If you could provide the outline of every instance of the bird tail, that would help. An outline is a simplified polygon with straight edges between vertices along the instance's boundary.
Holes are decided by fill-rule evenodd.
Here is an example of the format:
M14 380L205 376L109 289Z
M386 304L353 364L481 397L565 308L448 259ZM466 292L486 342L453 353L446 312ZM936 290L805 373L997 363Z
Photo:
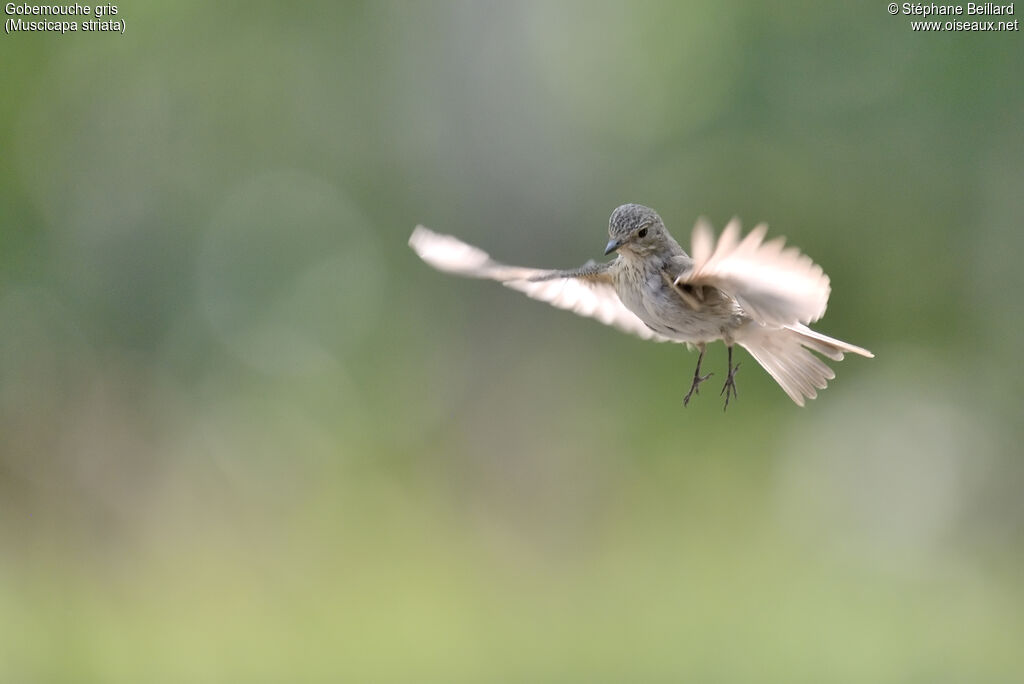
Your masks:
M775 380L797 405L803 406L806 399L815 399L818 390L827 388L827 381L835 377L834 371L810 351L816 352L834 360L842 360L845 353L853 353L872 358L873 354L867 350L816 332L805 326L798 324L791 327L766 327L752 322L736 331L735 341L748 351Z

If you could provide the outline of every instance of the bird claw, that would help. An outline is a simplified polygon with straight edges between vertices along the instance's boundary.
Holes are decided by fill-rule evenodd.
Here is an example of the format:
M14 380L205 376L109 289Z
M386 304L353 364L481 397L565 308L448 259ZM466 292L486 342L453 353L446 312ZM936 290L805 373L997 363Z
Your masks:
M723 411L727 410L730 398L730 393L734 398L738 397L738 393L734 378L736 373L740 369L740 365L738 362L735 366L730 368L726 380L720 393L720 396L725 395L725 403L723 407Z
M693 394L699 394L699 386L713 375L713 373L709 373L702 376L695 374L690 388L683 400L684 407L687 406Z

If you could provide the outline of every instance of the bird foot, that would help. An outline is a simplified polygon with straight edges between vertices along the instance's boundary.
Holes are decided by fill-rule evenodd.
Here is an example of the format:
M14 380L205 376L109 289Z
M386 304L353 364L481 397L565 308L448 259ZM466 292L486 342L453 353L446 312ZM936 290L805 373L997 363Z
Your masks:
M720 394L725 396L725 403L723 407L723 412L727 409L731 394L733 398L738 397L738 394L735 382L735 375L741 366L737 362L736 366L730 368L724 385Z
M695 374L691 386L688 392L685 396L683 400L684 407L687 406L693 394L699 394L699 386L713 375L713 373L709 373L702 376L696 373Z

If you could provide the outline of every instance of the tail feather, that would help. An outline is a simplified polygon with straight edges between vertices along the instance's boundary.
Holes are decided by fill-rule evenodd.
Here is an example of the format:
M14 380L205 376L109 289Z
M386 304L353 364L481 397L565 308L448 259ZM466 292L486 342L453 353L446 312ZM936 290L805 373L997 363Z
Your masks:
M808 350L812 350L834 360L842 360L844 352L856 353L865 356L874 357L869 351L813 331L801 325L790 328L774 328L751 323L737 331L736 342L746 349L771 376L797 405L803 406L806 399L816 399L817 390L827 388L827 381L835 377L834 371Z
M800 335L802 344L834 360L843 360L844 352L857 354L869 358L875 358L872 352L860 347L817 332L802 324L788 326L794 332Z

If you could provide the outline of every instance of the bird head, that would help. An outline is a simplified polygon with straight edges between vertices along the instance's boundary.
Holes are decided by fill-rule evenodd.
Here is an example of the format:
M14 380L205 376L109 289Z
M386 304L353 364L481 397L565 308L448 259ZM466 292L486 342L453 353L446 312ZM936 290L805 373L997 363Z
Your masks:
M606 255L616 251L626 251L641 256L657 251L665 239L666 229L660 216L651 208L637 204L626 204L614 209L609 222L609 240L605 251Z

